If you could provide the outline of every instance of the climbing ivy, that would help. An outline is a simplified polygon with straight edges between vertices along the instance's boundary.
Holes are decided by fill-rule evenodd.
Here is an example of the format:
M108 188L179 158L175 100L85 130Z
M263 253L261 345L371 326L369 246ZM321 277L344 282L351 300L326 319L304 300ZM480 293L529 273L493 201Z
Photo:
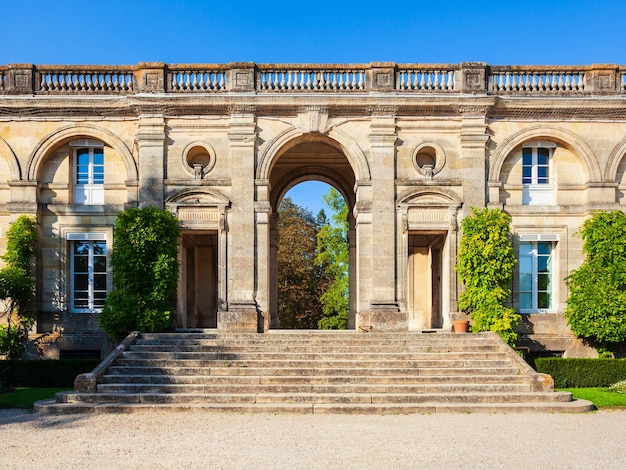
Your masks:
M5 310L1 316L6 317L7 324L0 326L0 354L4 354L10 359L19 358L24 351L29 331L34 323L34 312L30 309L35 289L35 280L33 276L36 245L38 238L37 224L32 216L21 215L9 227L6 233L7 245L7 252L0 257L5 263L5 267L0 270L0 299L4 301Z
M504 305L511 293L510 289L513 271L516 261L510 239L510 216L501 210L472 208L470 215L462 220L461 227L463 234L460 243L456 269L465 288L459 299L459 309L470 314L473 322L471 331L494 331L511 346L515 346L518 336L515 329L521 318L513 309Z
M131 331L155 332L166 330L175 311L172 302L178 279L179 266L177 256L180 229L178 220L168 211L151 207L141 209L133 208L122 212L118 215L114 227L113 251L111 255L111 265L113 272L113 282L115 290L108 295L104 308L99 317L99 322L104 331L114 339L120 340Z
M580 267L570 273L566 280L569 290L565 315L573 332L579 336L595 344L601 356L610 356L615 344L626 340L626 215L620 211L599 211L584 222L577 234L584 240L583 248L586 258Z

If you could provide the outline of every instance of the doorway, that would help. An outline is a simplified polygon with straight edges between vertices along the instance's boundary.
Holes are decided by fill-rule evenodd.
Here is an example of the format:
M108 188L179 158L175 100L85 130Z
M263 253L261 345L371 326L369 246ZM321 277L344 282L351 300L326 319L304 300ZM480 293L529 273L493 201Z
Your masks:
M414 232L409 234L408 245L408 261L409 281L408 292L409 330L417 330L443 327L442 304L442 255L446 237L446 232Z
M182 288L178 300L178 314L179 324L184 328L217 328L218 292L218 249L217 232L190 232L183 233L182 238L180 272Z

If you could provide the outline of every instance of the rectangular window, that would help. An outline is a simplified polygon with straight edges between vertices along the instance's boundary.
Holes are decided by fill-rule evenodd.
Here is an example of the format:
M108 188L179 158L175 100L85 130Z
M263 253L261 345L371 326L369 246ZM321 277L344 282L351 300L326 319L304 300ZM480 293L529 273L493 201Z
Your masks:
M101 311L105 302L107 293L107 248L105 239L97 239L104 234L71 234L67 237L70 241L71 259L71 299L72 311L82 313L91 313Z
M519 245L519 257L518 268L519 280L518 289L519 309L520 313L531 313L552 311L553 305L553 259L554 241L522 241Z
M104 204L104 154L102 144L96 141L79 141L70 143L70 146L74 147L74 204L93 205Z
M554 144L548 143L536 143L522 148L522 168L523 202L524 205L546 205L553 204L553 179L551 176L551 163Z

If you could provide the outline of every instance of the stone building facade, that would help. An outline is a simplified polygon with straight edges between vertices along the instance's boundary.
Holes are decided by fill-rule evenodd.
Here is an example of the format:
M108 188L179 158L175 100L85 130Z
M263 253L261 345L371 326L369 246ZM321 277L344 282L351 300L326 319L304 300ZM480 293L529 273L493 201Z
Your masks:
M565 276L583 261L581 240L574 235L583 221L596 209L623 209L626 203L626 68L612 65L576 67L490 66L484 63L429 65L374 63L363 65L292 65L237 63L222 65L178 65L143 63L133 66L39 66L20 64L0 65L0 235L19 214L36 215L41 238L37 272L37 325L33 337L48 357L83 351L105 352L112 346L97 326L97 313L112 285L108 257L111 253L115 215L124 208L150 205L167 208L179 218L183 227L179 253L181 265L176 324L180 328L217 328L222 331L260 332L279 328L276 310L277 205L293 185L311 179L330 183L344 195L350 210L350 327L362 332L450 329L461 287L454 269L459 238L459 221L474 207L499 207L511 214L515 248L519 261L513 284L513 306L525 316L521 329L527 347L578 356L590 353L570 332L563 315L567 294Z

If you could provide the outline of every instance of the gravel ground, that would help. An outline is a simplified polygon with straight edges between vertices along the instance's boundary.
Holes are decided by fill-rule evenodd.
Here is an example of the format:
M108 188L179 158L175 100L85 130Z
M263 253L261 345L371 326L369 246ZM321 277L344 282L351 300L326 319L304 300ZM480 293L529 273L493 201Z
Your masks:
M451 414L375 416L364 415L224 414L201 412L141 412L130 414L69 415L61 416L40 415L21 410L0 410L0 469L248 469L363 469L472 468L541 469L626 469L624 439L626 432L626 411L605 411L583 414Z

